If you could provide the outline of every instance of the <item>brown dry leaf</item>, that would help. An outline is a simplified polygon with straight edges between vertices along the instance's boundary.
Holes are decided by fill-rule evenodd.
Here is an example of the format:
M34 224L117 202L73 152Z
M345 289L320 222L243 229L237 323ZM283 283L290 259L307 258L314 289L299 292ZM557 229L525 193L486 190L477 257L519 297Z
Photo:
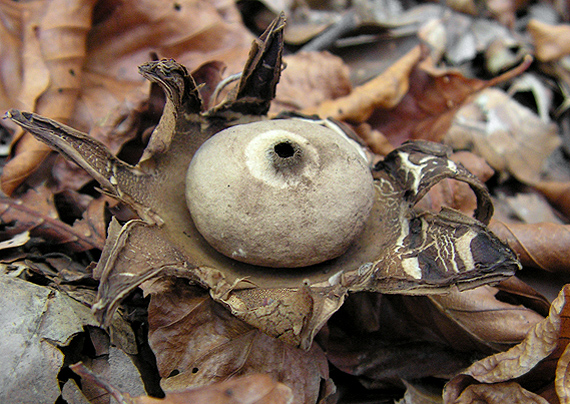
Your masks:
M256 374L236 377L226 381L206 386L166 394L164 398L160 399L145 396L133 397L129 394L121 391L98 374L93 372L80 362L70 366L73 371L82 377L83 381L91 382L109 393L117 402L125 404L184 404L188 403L199 404L291 404L293 398L291 389L281 383L277 382L268 375Z
M37 2L26 9L20 8L20 16L23 27L23 53L22 57L23 79L20 91L10 96L13 105L3 105L2 110L17 105L67 123L72 116L81 85L81 71L85 57L87 33L91 27L91 21L95 0L69 2L65 0L54 0ZM51 151L46 145L36 140L29 134L20 131L12 145L12 158L5 166L0 180L3 191L9 195L39 166Z
M257 373L268 374L292 389L295 403L316 403L322 388L328 383L328 366L324 354L317 344L313 344L310 350L304 351L266 335L233 316L222 306L211 299L207 291L199 287L189 286L183 281L178 281L171 287L151 296L151 302L149 308L149 342L156 356L157 363L162 380L161 384L166 393L226 380L231 377Z
M509 245L517 254L523 266L538 268L549 271L558 272L566 272L570 271L570 257L568 254L570 247L570 226L548 222L532 224L507 223L496 220L492 220L489 226L492 232Z
M32 236L43 237L53 243L65 244L75 251L82 251L92 249L102 249L105 239L106 232L105 213L106 201L104 197L92 201L88 206L82 219L77 221L72 226L60 220L54 204L52 192L45 186L39 186L30 190L19 199L15 199L4 196L0 197L0 222L3 226L2 237L10 237L28 230Z
M570 218L570 183L566 182L546 181L540 181L533 184L533 187L548 199L551 204L568 218Z
M521 343L504 352L498 353L476 362L448 383L444 391L445 402L454 402L472 378L480 383L488 384L505 382L524 376L537 383L541 380L547 381L555 379L555 372L556 364L566 348L570 339L570 308L567 304L567 300L570 295L570 285L566 285L551 305L549 316L534 326ZM562 383L559 374L556 382Z
M529 330L545 318L539 314L521 305L514 305L503 302L495 298L499 289L489 286L483 286L472 290L460 292L454 292L444 295L436 295L428 297L438 310L480 343L499 350L504 349L523 340Z
M292 55L284 57L285 68L282 73L275 100L271 104L270 114L284 111L299 110L314 107L327 100L332 100L349 94L352 88L349 78L349 67L343 63L342 59L327 52L299 52Z
M509 173L519 180L525 183L535 183L540 180L540 173L547 158L560 144L560 139L557 133L557 126L551 122L544 122L529 109L512 100L507 94L496 88L489 88L477 95L474 100L459 110L451 127L447 133L444 141L457 150L467 149L484 158L489 165L504 176Z
M364 84L355 88L349 95L337 99L325 101L316 107L308 108L301 111L306 114L316 114L324 118L331 118L348 121L352 123L361 123L367 120L376 108L390 109L397 105L408 91L409 86L410 72L422 57L422 50L418 45L388 68L384 73Z
M570 35L570 24L551 25L532 18L527 25L527 30L532 37L533 42L537 59L543 62L549 62L557 60L565 56L570 54L570 42L567 40Z
M453 403L456 404L500 404L507 403L530 404L549 404L547 400L521 387L518 383L512 382L498 383L491 385L476 384L468 386Z
M370 119L371 125L386 135L393 144L399 144L410 139L420 139L440 142L448 130L458 109L474 94L488 87L495 85L524 71L529 65L531 60L527 59L518 67L500 76L488 81L466 77L457 71L434 68L432 60L426 59L412 70L409 77L410 87L407 93L396 107L391 109L378 109Z

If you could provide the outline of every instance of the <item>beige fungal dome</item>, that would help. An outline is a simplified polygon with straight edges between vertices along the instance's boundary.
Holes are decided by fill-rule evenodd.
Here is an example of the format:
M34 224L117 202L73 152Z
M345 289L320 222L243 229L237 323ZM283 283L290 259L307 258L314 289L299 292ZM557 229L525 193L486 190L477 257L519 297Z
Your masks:
M373 180L365 158L356 143L341 133L316 123L297 119L258 122L234 126L218 133L202 145L191 161L186 177L186 198L191 215L199 232L219 252L234 259L254 265L291 268L312 265L337 257L345 251L362 230L372 207L374 192Z

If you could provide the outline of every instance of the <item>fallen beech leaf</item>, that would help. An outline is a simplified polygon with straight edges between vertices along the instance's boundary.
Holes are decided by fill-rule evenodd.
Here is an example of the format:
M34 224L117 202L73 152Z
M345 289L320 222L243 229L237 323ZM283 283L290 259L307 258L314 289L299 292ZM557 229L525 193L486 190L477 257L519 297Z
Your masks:
M60 220L53 202L53 195L47 187L42 185L30 190L19 199L15 199L0 195L0 222L4 227L0 233L5 237L20 233L24 231L29 231L31 236L38 237L43 237L54 243L65 244L75 251L81 251L93 249L102 249L105 239L106 227L104 215L106 203L105 198L100 198L91 202L81 219L70 225Z
M527 25L527 30L532 37L535 49L535 54L538 60L545 62L549 62L557 60L565 56L570 54L570 44L567 39L570 34L570 24L551 25L532 18Z
M505 383L498 383L490 385L476 384L468 386L455 401L451 401L455 404L481 404L479 403L492 404L514 403L523 404L549 404L547 400L521 387L518 383L511 382ZM449 400L444 402L451 403Z
M195 286L187 286L184 281L178 281L171 287L157 294L152 294L149 309L149 343L155 354L162 381L161 384L166 393L226 380L234 376L256 373L268 374L292 389L295 403L316 403L322 386L326 385L328 378L328 367L325 356L317 344L313 344L310 350L304 351L266 335L234 317L222 306L211 299L207 291Z
M570 339L570 308L566 301L570 296L570 285L566 285L551 305L549 316L534 326L521 343L504 352L498 353L476 362L447 384L444 393L445 402L454 402L464 388L467 378L472 378L481 383L497 383L504 382L526 375L537 384L541 380L554 380L556 364L566 348Z
M430 59L426 59L412 69L409 73L409 90L394 109L379 109L371 116L369 121L373 127L381 131L395 145L400 144L409 139L420 139L440 142L444 137L452 123L457 112L461 106L469 100L472 95L486 88L490 87L519 74L530 65L531 59L527 58L517 67L488 81L466 77L458 71L436 68Z
M538 182L546 159L560 144L560 139L557 133L557 126L553 123L545 123L529 109L512 100L507 94L496 88L489 88L477 95L474 100L459 110L451 127L445 137L444 142L455 149L464 150L469 150L485 159L489 165L505 177L507 172L524 183L531 184Z
M327 52L299 52L292 55L284 57L285 68L282 73L276 93L276 97L271 106L270 113L276 113L284 111L300 110L317 106L326 100L333 100L348 94L352 88L349 78L348 66L343 63L342 59Z
M107 391L117 401L124 404L184 404L188 403L199 404L291 404L293 399L291 389L281 383L277 382L268 375L256 374L236 377L224 382L182 391L167 393L163 399L159 399L146 396L133 397L127 393L122 392L98 374L94 373L81 363L77 363L69 367L76 373L81 376L83 380L88 380L92 381Z
M409 87L410 72L422 57L422 50L418 45L388 68L384 73L364 84L355 88L349 95L333 100L328 100L315 107L305 109L300 112L310 115L315 114L325 118L331 118L348 121L352 123L361 123L367 120L376 108L389 109L398 104L407 92Z
M91 27L91 21L95 0L81 1L54 0L39 3L31 7L31 19L25 22L24 32L33 31L30 35L24 34L24 49L31 53L23 55L24 71L22 88L18 96L12 95L13 100L17 99L25 104L25 107L63 122L68 122L73 114L76 100L80 90L81 73L85 57L87 33ZM20 131L21 136L17 136L12 143L12 159L7 162L0 178L0 183L4 192L9 195L39 166L51 151L46 145L34 139L32 135ZM39 74L34 74L37 68L44 70Z
M570 226L548 222L532 224L507 223L496 220L492 220L489 226L492 232L505 242L517 253L522 264L527 267L538 268L549 271L560 272L566 272L570 271L570 258L567 252L570 246Z
M464 330L473 338L483 344L498 350L504 349L523 340L529 330L545 318L524 306L517 306L500 301L495 297L498 291L495 287L487 286L482 286L471 290L460 292L452 292L446 295L430 296L429 298L438 310Z

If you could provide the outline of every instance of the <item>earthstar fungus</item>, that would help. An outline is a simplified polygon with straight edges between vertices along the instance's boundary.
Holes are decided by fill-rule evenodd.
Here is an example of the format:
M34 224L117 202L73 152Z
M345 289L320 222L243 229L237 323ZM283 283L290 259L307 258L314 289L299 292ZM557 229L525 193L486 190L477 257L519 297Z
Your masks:
M254 128L258 125L291 132L294 126L319 125L335 139L342 127L334 122L314 118L312 123L291 119L264 121L281 71L283 19L280 15L254 44L237 88L218 106L205 110L195 81L182 65L170 60L151 62L139 67L144 77L162 86L167 98L162 117L137 165L132 166L118 159L102 144L76 130L35 114L11 110L8 116L38 138L81 166L97 180L105 192L132 208L140 217L122 225L114 218L110 224L106 243L93 275L100 280L98 299L93 308L103 324L107 324L123 298L147 280L178 277L209 290L212 299L222 304L236 317L272 336L308 350L316 333L342 304L347 293L359 291L406 294L442 293L451 288L466 289L507 278L519 267L515 254L485 228L493 211L488 192L476 177L448 158L448 149L438 144L416 142L403 144L365 174L371 176L362 183L362 201L356 203L362 222L356 221L354 234L340 237L353 237L349 245L342 245L322 262L286 262L284 268L270 260L262 263L282 268L261 266L231 258L234 250L218 252L200 232L200 219L193 221L186 202L186 190L191 208L197 194L185 188L187 171L200 146L228 127L239 139L241 128ZM479 200L474 219L449 209L436 213L414 211L413 206L435 184L445 177L468 183ZM278 159L294 158L301 140L291 138L272 144L262 163L274 161L278 171L296 170L295 165ZM306 240L307 225L291 228L295 239ZM215 186L232 188L237 184L231 179ZM321 163L331 157L317 153ZM275 177L272 181L288 181L283 177ZM331 204L317 202L323 209Z

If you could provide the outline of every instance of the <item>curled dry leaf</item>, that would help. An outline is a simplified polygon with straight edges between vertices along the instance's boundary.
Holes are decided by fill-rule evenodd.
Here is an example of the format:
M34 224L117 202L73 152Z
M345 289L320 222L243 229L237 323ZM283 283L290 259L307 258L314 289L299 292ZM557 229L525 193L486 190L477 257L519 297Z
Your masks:
M505 382L523 376L532 377L536 383L541 379L547 383L556 380L556 383L565 383L559 374L555 375L555 369L567 346L570 339L570 308L567 303L570 293L570 286L566 285L551 305L549 316L534 326L521 343L504 352L498 353L476 362L448 383L444 391L445 402L454 402L471 380L488 384Z
M43 237L55 243L64 244L74 251L81 251L93 249L102 249L105 240L106 229L105 214L106 202L105 198L94 199L90 202L81 219L70 225L60 220L58 213L54 204L53 194L47 187L42 185L30 190L19 199L15 199L4 196L0 197L0 222L3 227L0 236L8 237L28 230L33 237Z
M445 137L444 142L457 150L469 150L485 159L490 166L504 176L508 173L524 183L531 184L538 182L546 160L561 143L555 123L545 123L529 109L512 100L507 94L496 88L490 88L481 92L468 104L459 110L451 127Z
M566 272L570 271L570 259L567 253L570 246L570 229L568 225L559 224L547 222L532 224L507 223L496 220L492 220L490 224L490 229L516 252L523 266L557 272Z
M530 34L535 48L535 54L538 60L545 62L552 62L570 54L570 45L567 39L570 34L570 24L551 25L532 18L527 25L527 30Z
M267 374L292 389L294 403L310 403L317 402L320 394L331 394L324 386L333 384L328 378L328 365L324 352L314 343L309 351L304 351L266 335L233 316L218 303L214 302L203 288L188 285L181 280L152 296L149 308L149 343L155 354L162 381L162 388L167 392L178 391L215 382L221 382L237 376L259 373Z

